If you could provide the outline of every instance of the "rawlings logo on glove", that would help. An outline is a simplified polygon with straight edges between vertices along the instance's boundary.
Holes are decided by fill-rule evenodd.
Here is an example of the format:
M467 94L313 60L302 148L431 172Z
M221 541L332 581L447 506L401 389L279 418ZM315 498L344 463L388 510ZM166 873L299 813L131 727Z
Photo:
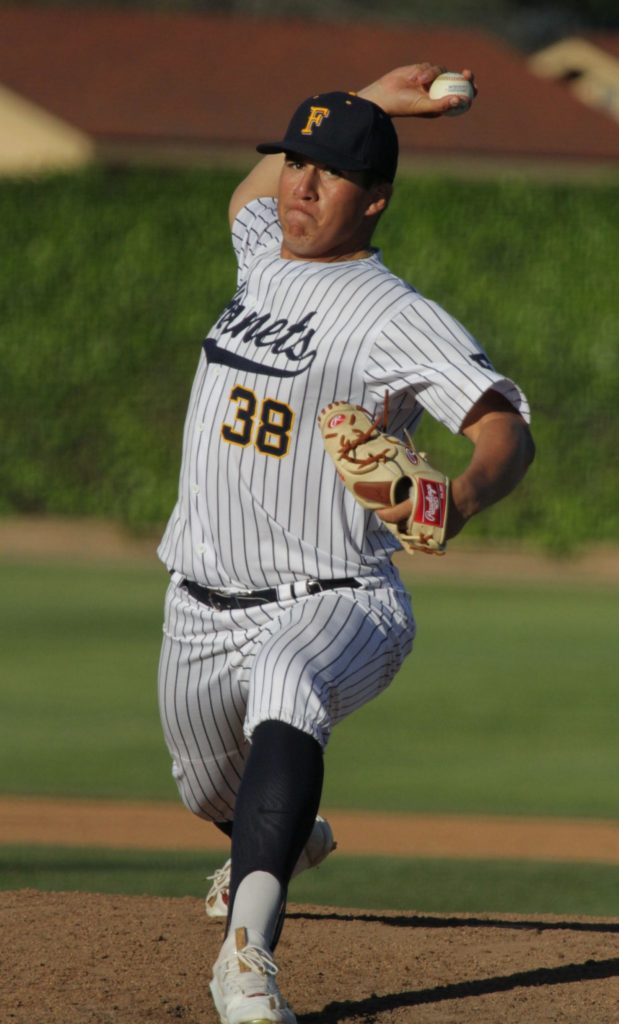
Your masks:
M362 407L345 402L334 402L323 409L318 419L325 449L334 462L337 473L354 498L365 508L375 510L392 507L410 498L412 511L405 522L383 524L395 535L402 547L410 553L444 554L446 547L446 530L449 489L449 479L430 465L424 453L418 452L409 437L406 442L382 432L378 425Z

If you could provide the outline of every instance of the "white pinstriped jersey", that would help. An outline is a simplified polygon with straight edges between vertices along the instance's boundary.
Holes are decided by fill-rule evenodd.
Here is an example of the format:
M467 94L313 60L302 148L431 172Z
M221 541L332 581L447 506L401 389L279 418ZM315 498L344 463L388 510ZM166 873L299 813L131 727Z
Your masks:
M376 575L398 544L374 514L361 508L345 490L324 450L316 421L321 408L335 400L350 400L377 414L382 408L385 391L389 392L389 433L413 432L424 410L456 433L473 404L491 387L502 393L527 420L529 415L526 398L515 383L495 371L478 342L450 315L386 269L377 251L365 259L331 263L281 259L281 234L274 199L257 199L244 208L234 223L232 238L238 262L238 290L203 343L185 424L179 496L158 551L167 568L206 586L261 588L310 577L329 578Z

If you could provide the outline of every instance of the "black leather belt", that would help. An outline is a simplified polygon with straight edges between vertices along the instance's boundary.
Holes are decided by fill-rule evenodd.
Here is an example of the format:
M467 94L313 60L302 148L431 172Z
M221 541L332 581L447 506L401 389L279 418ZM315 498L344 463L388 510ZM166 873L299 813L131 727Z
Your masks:
M183 580L181 584L195 599L218 610L237 609L265 603L271 603L286 599L314 594L338 588L346 587L356 589L362 585L357 578L343 578L341 579L313 579L301 581L297 584L283 585L277 588L268 588L231 594L220 590L203 586L187 579ZM299 592L295 593L295 586L299 586Z

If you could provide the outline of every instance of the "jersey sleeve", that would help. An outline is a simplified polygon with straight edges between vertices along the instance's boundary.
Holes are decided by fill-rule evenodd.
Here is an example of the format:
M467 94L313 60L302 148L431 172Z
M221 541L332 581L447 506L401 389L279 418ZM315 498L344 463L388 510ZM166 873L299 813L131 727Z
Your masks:
M241 209L232 225L231 238L238 265L237 285L243 283L249 266L254 255L263 249L277 245L281 242L281 230L277 215L276 199L267 197L253 200Z
M416 295L382 328L372 348L364 374L366 385L379 403L387 390L391 394L411 392L419 405L454 433L458 433L466 416L472 407L487 390L493 389L501 393L529 423L530 415L527 398L515 382L496 371L485 352L473 336L454 318L433 301Z

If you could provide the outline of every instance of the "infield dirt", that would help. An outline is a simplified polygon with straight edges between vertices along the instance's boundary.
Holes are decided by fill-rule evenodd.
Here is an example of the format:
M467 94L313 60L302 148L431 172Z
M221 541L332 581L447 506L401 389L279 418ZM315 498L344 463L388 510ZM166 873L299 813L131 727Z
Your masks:
M525 1024L616 1024L619 1019L619 920L500 914L450 915L292 906L278 953L282 989L297 1012L299 1024ZM202 899L22 891L0 893L0 1022L10 1024L162 1024L178 1019L186 1024L217 1024L208 991L209 972L222 937L222 924L205 918ZM510 819L380 816L370 828L369 816L331 815L343 852L368 852L367 836L383 836L381 852L403 853L392 838L395 829L401 846L403 827L409 856L421 840L426 853L526 857L619 861L619 839L615 822ZM4 797L0 802L0 813L7 830L3 841L164 848L169 835L175 848L193 849L209 845L203 824L176 806Z
M439 1024L551 1024L617 1024L619 1004L619 920L524 918L509 915L451 916L293 906L278 951L281 988L295 1010L300 1024ZM2 1021L12 1024L164 1024L177 1019L187 1024L216 1024L208 990L209 971L222 938L222 924L206 919L201 900L66 893L53 894L26 890L0 893L3 925L0 935Z

